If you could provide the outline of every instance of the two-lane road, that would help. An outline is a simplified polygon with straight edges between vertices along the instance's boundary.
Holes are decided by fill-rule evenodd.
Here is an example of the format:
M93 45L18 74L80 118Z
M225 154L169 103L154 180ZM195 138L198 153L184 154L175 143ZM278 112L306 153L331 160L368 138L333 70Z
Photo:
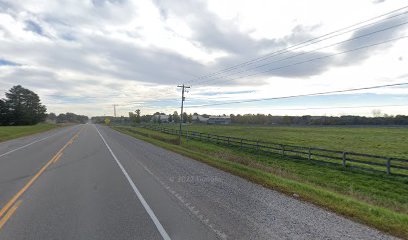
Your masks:
M0 239L195 239L388 239L393 238L366 226L356 223L334 214L247 181L204 164L157 147L102 126L88 124L60 129L0 144Z

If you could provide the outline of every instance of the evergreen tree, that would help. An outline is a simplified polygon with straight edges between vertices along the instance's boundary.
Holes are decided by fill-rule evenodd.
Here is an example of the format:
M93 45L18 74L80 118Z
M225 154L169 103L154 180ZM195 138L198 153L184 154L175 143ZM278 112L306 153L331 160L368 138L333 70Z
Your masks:
M8 122L8 113L7 108L5 103L1 98L0 101L0 125L9 125L7 124Z
M1 108L1 114L6 116L5 119L4 125L33 125L45 120L46 116L46 108L43 104L42 106L39 96L34 92L19 85L18 85L11 88L6 94L6 99L4 99Z

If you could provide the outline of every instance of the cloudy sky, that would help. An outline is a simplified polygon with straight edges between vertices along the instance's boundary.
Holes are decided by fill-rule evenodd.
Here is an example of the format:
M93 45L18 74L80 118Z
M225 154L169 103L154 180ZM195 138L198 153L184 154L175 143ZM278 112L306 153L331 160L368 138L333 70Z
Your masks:
M113 114L113 104L118 104L118 114L127 116L127 112L140 108L143 114L178 110L180 103L180 90L176 85L185 83L192 87L186 95L187 111L212 114L231 113L268 113L280 115L310 114L315 115L334 115L351 114L370 115L373 109L381 109L384 114L408 114L408 86L393 87L319 96L247 103L206 106L200 106L252 99L267 98L408 82L408 12L407 2L403 0L349 0L338 1L316 0L303 1L286 0L276 1L260 0L210 1L142 0L48 0L0 0L0 96L13 85L19 84L38 93L50 112L74 112L92 116ZM340 29L344 29L303 45L298 44Z

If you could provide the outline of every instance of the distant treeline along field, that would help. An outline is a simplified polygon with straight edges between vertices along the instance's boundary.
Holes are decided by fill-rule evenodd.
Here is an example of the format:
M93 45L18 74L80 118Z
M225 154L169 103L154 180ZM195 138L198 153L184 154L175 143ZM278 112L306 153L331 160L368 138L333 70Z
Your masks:
M308 115L300 116L276 116L263 114L221 115L231 120L227 123L238 124L244 124L248 125L252 124L257 125L408 125L408 115L399 115L393 116L385 114L381 114L377 111L373 111L373 117L347 115L338 117L334 116L312 116ZM112 124L121 124L144 123L154 122L155 123L180 123L180 117L176 110L173 114L168 115L158 112L152 115L141 115L140 110L136 110L136 114L131 112L129 113L129 117L115 117L105 116L93 117L92 120L95 123L104 123L105 118L109 118ZM210 118L211 116L207 114L202 114L200 115L196 113L193 114L183 113L183 123L208 123L202 120Z

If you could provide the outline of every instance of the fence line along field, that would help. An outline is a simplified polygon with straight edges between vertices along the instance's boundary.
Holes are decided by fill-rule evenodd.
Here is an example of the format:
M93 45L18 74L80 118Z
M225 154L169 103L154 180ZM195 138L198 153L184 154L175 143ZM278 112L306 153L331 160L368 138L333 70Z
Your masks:
M279 142L275 142L259 140L253 140L241 137L241 138L203 132L183 130L182 135L188 139L193 139L206 142L211 142L217 144L221 144L241 149L251 150L258 154L262 152L268 154L280 154L284 156L299 158L321 163L339 165L345 168L357 168L363 170L382 172L404 176L408 176L408 159L404 159L387 156L373 155L372 154L326 149L319 147L309 147L294 145L283 144ZM167 128L156 125L145 126L147 128L163 132L168 134L179 135L179 131L173 128Z
M323 127L283 126L255 126L233 125L216 125L192 124L183 126L184 131L194 131L233 137L270 142L307 147L314 147L340 151L354 152L408 159L408 127L383 127L361 126ZM178 129L178 125L172 124L161 124L162 127Z

